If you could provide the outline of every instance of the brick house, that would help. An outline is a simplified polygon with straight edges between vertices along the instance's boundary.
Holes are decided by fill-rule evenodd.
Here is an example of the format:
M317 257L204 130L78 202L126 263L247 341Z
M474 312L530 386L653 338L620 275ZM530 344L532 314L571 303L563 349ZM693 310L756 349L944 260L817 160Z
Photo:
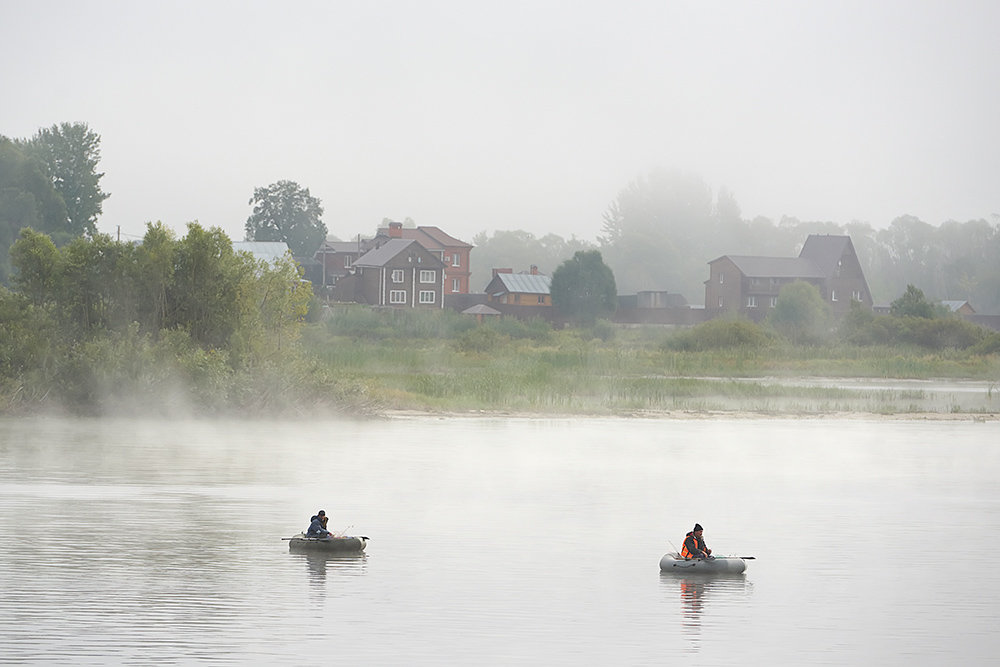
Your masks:
M470 257L472 245L455 238L435 226L419 226L415 228L404 228L401 222L390 222L387 227L379 229L373 241L374 245L379 246L392 239L403 239L414 240L429 251L435 254L445 267L444 294L467 294L470 290Z
M772 257L725 255L709 262L710 277L705 283L705 316L709 319L728 313L736 313L755 321L762 321L776 304L780 288L799 279L815 285L835 316L844 315L849 309L852 301L858 301L870 310L874 304L859 260L849 236L835 235L809 235L798 257Z
M342 299L375 306L387 306L399 308L444 308L444 296L445 265L438 257L415 240L396 238L368 251L352 263L353 274L340 279L336 287L338 296Z

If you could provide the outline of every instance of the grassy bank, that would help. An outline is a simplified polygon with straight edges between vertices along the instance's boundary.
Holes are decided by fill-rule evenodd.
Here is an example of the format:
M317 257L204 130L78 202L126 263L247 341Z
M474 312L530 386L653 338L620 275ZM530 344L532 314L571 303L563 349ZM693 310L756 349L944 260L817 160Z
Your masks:
M1000 359L996 354L979 355L953 349L932 352L919 348L838 345L795 347L773 339L756 346L740 345L711 350L679 351L670 348L672 332L661 327L609 328L555 331L535 324L476 325L467 318L385 315L391 325L372 319L371 313L357 315L365 325L352 321L355 315L347 311L309 329L304 338L307 354L331 371L367 384L371 399L384 410L475 411L504 411L537 413L607 414L690 411L745 411L763 414L822 414L840 412L884 414L946 413L995 414L1000 412ZM838 383L837 378L965 380L977 383L958 392L946 383L912 384L896 388L865 387L865 383ZM805 377L823 377L830 381L808 385L796 380Z

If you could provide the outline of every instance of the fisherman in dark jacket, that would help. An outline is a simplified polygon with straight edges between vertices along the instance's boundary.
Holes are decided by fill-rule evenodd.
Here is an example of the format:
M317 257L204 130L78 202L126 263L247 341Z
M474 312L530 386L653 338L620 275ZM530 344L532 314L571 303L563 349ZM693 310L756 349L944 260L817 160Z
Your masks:
M327 537L331 534L325 527L327 519L326 514L324 510L321 510L310 519L311 523L306 533L306 537L314 537L318 538Z
M703 529L701 525L696 523L693 530L686 535L683 545L681 554L685 559L700 558L707 558L711 557L712 549L708 549L703 538Z

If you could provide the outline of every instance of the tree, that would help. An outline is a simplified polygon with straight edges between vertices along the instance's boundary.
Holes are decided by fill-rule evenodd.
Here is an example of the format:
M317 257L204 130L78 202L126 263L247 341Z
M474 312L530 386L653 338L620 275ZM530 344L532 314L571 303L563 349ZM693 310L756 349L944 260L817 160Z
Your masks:
M253 211L245 226L247 240L262 241L285 241L295 257L311 257L327 237L327 228L322 221L323 208L319 199L310 195L308 188L303 188L293 181L282 180L265 187L255 188L253 197L248 202L253 205Z
M890 304L890 315L897 317L915 317L929 319L942 316L946 313L943 306L939 308L926 299L924 292L910 283L904 294Z
M93 236L96 232L96 221L102 210L103 202L111 195L101 190L100 181L104 174L97 172L97 166L100 161L100 135L92 131L86 123L62 123L38 131L30 140L22 143L26 154L38 158L45 167L47 175L56 191L62 198L66 208L66 216L56 231L64 231L74 237L84 235Z
M9 249L18 237L21 230L27 227L43 232L53 232L59 229L66 217L66 208L64 202L44 173L44 166L35 158L29 157L16 143L5 137L0 136L0 282L8 283L11 271ZM55 235L58 242L68 240L67 234Z
M829 309L816 287L804 281L794 281L780 290L777 302L767 319L769 325L794 344L819 342L827 332L829 320Z
M560 314L582 324L593 324L598 318L611 316L616 309L617 291L614 274L604 262L598 250L577 251L572 258L560 265L553 274L551 284L551 294L554 308Z

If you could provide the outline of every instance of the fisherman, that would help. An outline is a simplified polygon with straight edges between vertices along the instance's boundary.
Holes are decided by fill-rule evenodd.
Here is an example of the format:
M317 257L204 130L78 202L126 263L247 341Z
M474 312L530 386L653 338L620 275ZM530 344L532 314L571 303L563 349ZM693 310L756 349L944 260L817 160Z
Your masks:
M698 558L699 559L711 557L712 550L707 547L703 537L703 529L701 525L696 523L692 531L687 534L684 540L682 548L681 555L686 559Z
M317 538L328 537L330 536L330 531L326 530L326 526L328 519L324 510L320 510L317 514L311 517L310 521L310 525L306 533L306 537L313 537Z

